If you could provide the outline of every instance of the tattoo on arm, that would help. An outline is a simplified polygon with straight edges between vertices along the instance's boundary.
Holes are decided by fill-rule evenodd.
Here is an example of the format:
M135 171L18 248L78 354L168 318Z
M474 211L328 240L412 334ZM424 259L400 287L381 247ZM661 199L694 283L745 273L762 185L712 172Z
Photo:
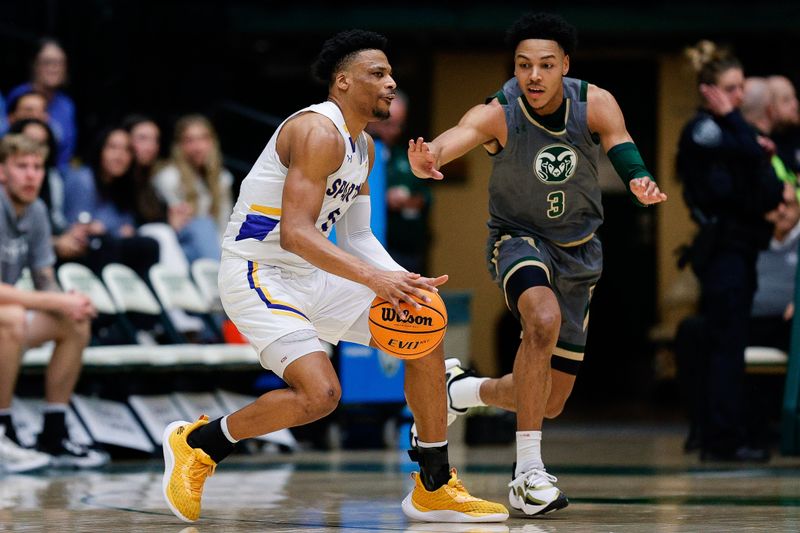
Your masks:
M33 283L36 290L43 291L47 291L62 292L55 278L53 267L46 267L32 272Z

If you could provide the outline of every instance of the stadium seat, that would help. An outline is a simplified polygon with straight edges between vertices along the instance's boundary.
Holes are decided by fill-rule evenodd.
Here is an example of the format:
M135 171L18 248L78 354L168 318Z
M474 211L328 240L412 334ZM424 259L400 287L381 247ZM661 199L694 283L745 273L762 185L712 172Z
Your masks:
M23 269L19 278L15 285L16 288L22 290L31 291L35 289L33 282L32 275L29 268Z
M197 315L205 322L217 341L222 339L221 331L209 313L210 309L206 300L192 281L187 275L178 270L171 269L163 264L156 264L151 267L149 274L151 284L162 306L168 313L174 310L178 310Z
M116 315L118 311L108 291L97 276L86 266L76 263L65 263L58 268L57 275L59 283L64 291L73 291L84 294L89 297L98 312L110 315Z
M202 258L194 261L191 266L191 272L193 280L206 302L211 312L222 312L222 306L219 294L218 279L219 268L220 266L219 262L212 259Z
M122 264L112 263L104 267L102 271L102 278L106 285L118 310L122 313L136 313L157 319L163 327L169 341L173 343L180 343L185 342L185 338L179 333L175 329L164 312L160 304L147 285L132 269Z

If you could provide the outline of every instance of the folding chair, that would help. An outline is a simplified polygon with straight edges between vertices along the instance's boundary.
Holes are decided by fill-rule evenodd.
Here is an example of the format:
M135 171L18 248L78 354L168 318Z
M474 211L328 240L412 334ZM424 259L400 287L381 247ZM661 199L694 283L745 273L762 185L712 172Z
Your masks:
M22 270L22 271L20 276L15 285L15 288L27 291L31 291L35 290L35 288L30 270L31 269L26 268Z
M99 314L98 318L92 322L93 338L93 344L119 344L136 343L136 329L124 314L118 311L110 294L102 282L91 269L81 264L75 263L65 263L58 268L57 275L58 280L63 290L81 293L89 297Z
M108 289L118 310L123 313L136 313L154 318L161 323L169 340L173 343L185 343L185 338L177 332L163 310L158 301L144 281L130 268L122 264L112 263L104 267L102 271L102 278Z
M84 294L89 297L98 312L111 315L117 315L117 309L108 291L97 276L87 267L81 264L75 263L65 263L58 268L57 275L59 283L64 291L73 291Z
M218 276L220 265L218 261L206 258L202 258L194 261L191 266L191 272L193 280L208 305L209 311L222 314L223 310L219 293Z
M149 276L151 284L162 306L166 311L179 310L197 315L201 318L212 332L217 340L222 340L221 331L209 313L209 306L198 289L187 275L178 270L174 270L162 264L154 264L149 271Z

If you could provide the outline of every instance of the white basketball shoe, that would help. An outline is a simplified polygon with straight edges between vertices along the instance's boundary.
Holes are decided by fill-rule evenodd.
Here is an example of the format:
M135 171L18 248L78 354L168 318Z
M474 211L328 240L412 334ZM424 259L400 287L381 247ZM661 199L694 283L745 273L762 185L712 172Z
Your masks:
M508 485L510 489L509 496L510 506L530 516L537 515L543 515L566 507L569 503L567 497L554 485L557 481L556 477L548 473L543 469L534 468L514 478Z
M5 436L5 426L0 425L0 472L13 474L32 471L44 468L50 465L52 457L48 455L31 449L23 448L10 439Z

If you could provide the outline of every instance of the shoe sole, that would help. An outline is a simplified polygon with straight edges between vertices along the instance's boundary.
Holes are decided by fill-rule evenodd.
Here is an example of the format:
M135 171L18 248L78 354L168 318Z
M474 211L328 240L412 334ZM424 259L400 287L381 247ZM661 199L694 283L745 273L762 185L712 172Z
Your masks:
M64 469L66 470L71 469L76 470L100 468L108 464L108 460L98 461L91 461L81 462L81 460L77 460L68 457L64 458L59 458L57 457L53 459L51 466L56 469Z
M512 508L521 512L528 516L542 516L551 512L562 509L568 506L569 504L568 498L561 492L560 496L538 511L533 513L528 513L524 508L524 504L516 505L520 502L516 495L509 497L509 503Z
M36 471L44 469L51 465L51 460L43 458L41 460L28 462L28 464L21 466L11 466L7 463L0 467L0 471L3 471L9 474L17 474Z
M169 438L172 432L182 425L189 424L189 422L181 421L170 423L164 430L162 440L162 444L165 466L164 475L162 481L162 494L169 508L174 515L184 522L192 523L196 521L185 517L172 503L168 495L168 490L169 484L175 465L175 457L169 442Z
M104 452L99 452L90 450L85 457L65 454L61 455L53 455L51 461L51 467L57 469L70 469L75 470L101 468L110 462L110 457Z
M510 516L506 513L502 513L489 514L481 516L472 516L468 514L451 510L435 510L424 512L417 509L412 502L412 490L403 501L401 507L405 515L410 519L427 522L466 523L504 522Z

